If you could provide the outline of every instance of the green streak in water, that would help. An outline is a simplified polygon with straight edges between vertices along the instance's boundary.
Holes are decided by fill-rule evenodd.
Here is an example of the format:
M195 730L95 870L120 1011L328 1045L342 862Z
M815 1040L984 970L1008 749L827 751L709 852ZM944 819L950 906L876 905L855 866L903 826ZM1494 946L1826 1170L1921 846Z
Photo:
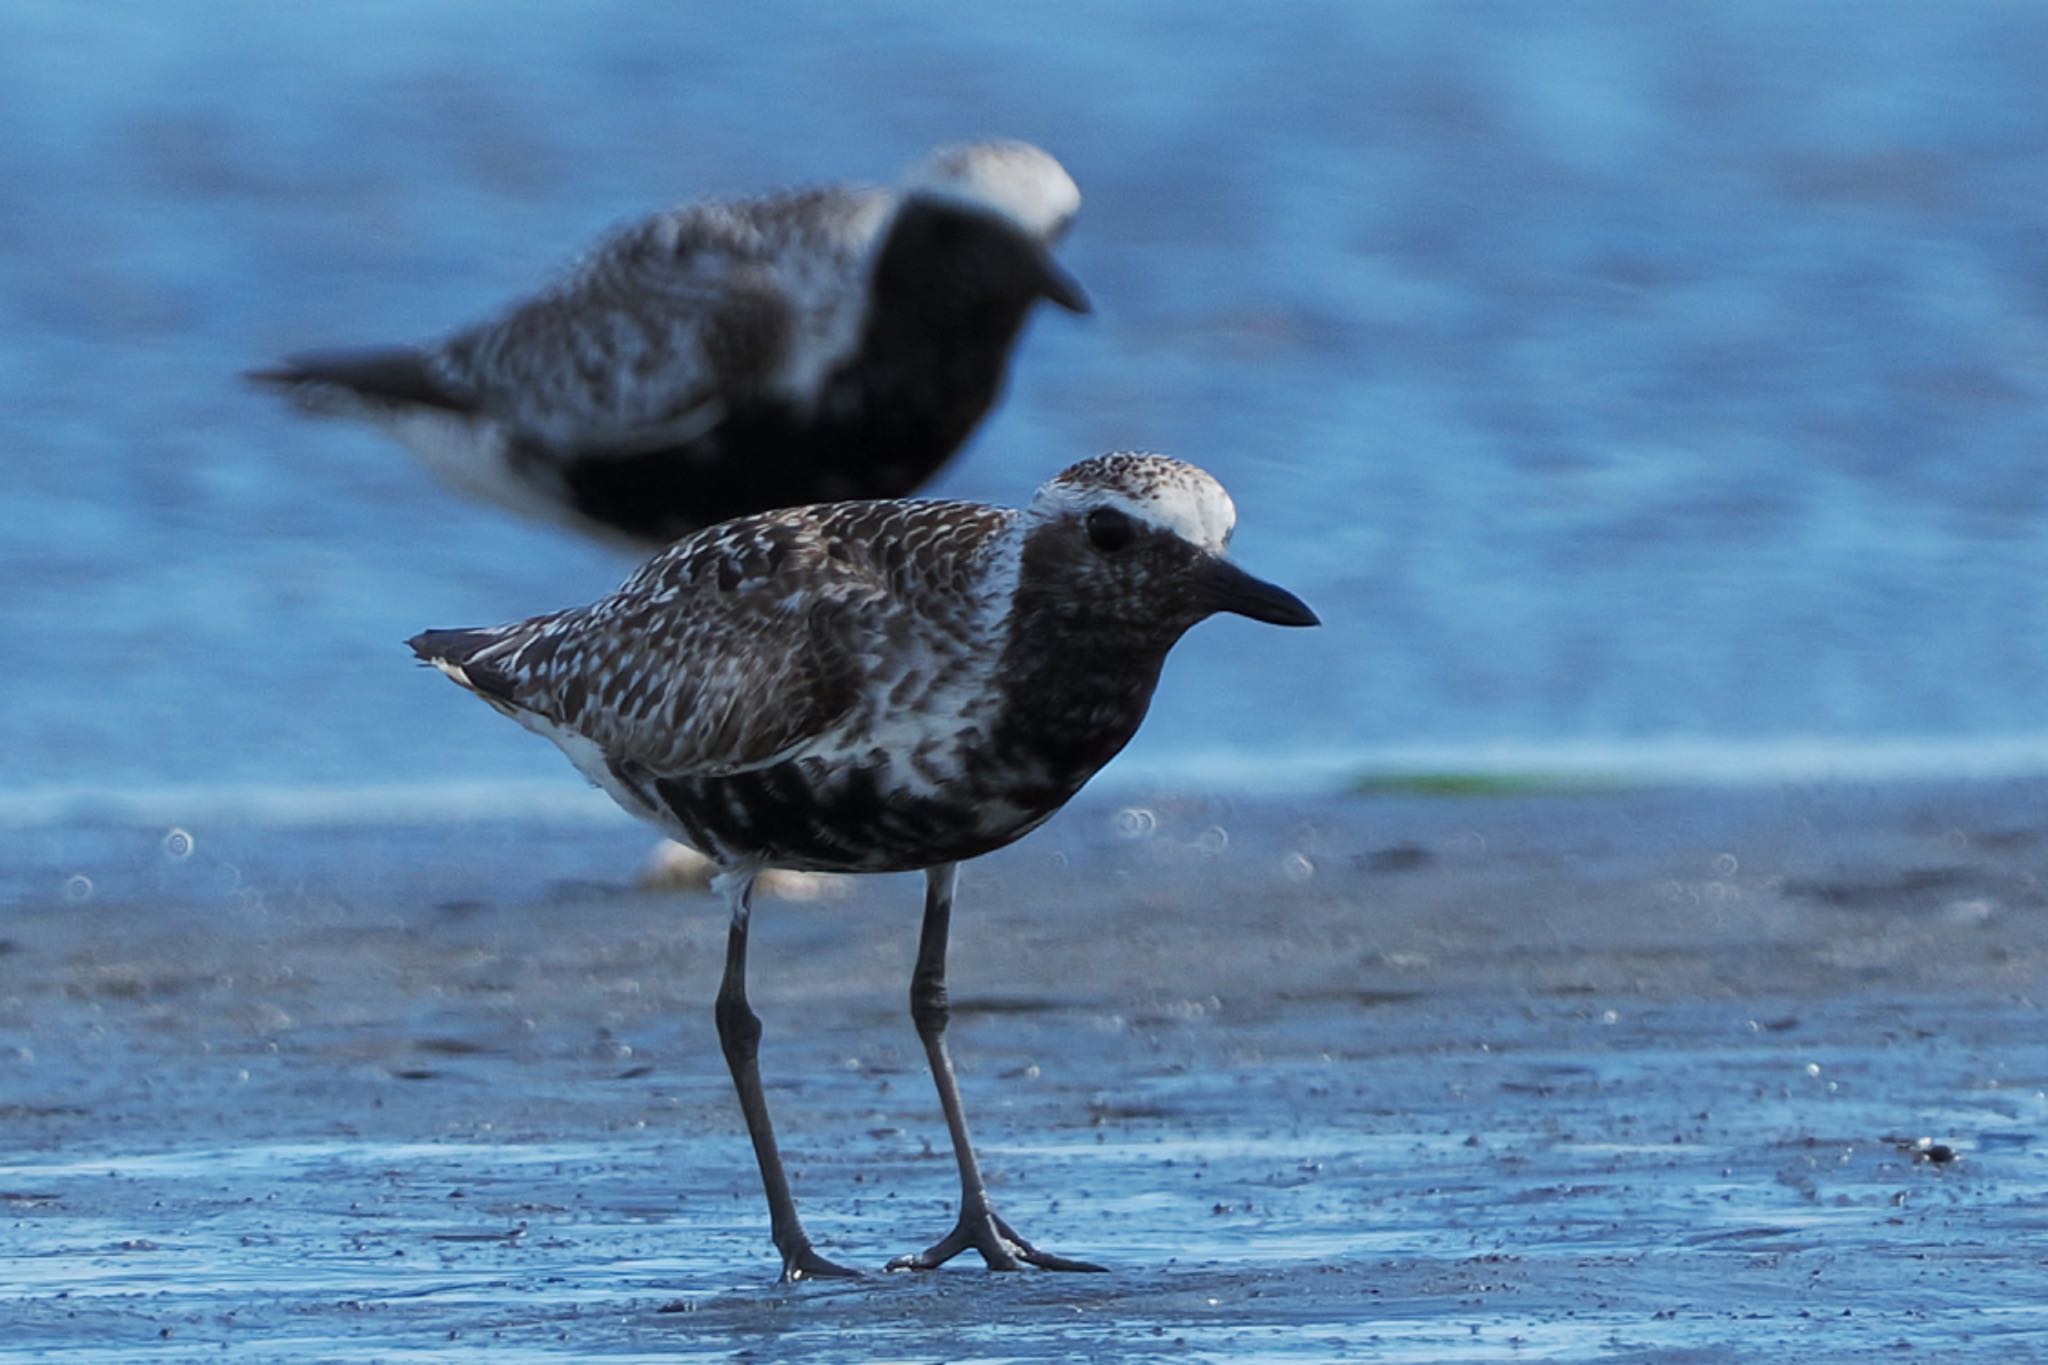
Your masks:
M1621 780L1597 776L1550 774L1533 772L1432 771L1370 772L1352 779L1350 790L1361 795L1401 795L1456 799L1473 799L1528 796L1579 796L1609 793L1625 789L1629 785Z

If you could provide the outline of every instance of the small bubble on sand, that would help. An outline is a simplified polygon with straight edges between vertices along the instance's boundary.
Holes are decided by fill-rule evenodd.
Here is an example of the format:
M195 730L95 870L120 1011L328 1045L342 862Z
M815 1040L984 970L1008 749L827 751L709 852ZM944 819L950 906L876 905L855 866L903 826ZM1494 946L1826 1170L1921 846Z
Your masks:
M191 856L196 847L194 837L183 828L173 827L164 834L162 841L162 848L166 857L174 861L183 861Z
M1282 862L1282 872L1284 877L1291 882L1300 883L1310 880L1315 874L1315 865L1311 859L1299 851L1294 851L1286 855Z
M1739 869L1739 860L1733 853L1723 852L1714 858L1714 868L1717 874L1722 877L1733 876Z
M67 902L77 904L89 901L93 896L95 888L91 878L82 874L73 874L64 883L64 896Z

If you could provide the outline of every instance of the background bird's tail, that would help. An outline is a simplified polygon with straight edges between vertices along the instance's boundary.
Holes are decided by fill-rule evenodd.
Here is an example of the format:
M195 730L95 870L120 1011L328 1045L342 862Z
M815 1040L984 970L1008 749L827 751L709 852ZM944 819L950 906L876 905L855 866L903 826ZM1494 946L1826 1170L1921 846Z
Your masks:
M367 407L427 407L459 413L473 412L475 406L436 375L426 353L409 346L304 353L289 357L277 366L249 371L244 376L252 382L284 391L304 410L319 414L341 415L358 412Z

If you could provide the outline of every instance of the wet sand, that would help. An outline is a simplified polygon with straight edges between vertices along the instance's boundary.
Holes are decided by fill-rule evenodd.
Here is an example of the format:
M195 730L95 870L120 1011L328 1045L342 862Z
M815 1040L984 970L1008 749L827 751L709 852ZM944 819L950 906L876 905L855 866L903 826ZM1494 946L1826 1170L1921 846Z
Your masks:
M85 824L17 834L0 946L0 1356L435 1358L497 1352L676 1359L1372 1358L1376 1360L2010 1358L2048 1350L2048 1048L2039 1001L2048 964L2048 785L2004 784L1279 800L1093 800L967 873L953 940L954 1048L997 1206L1040 1245L1110 1265L1107 1276L988 1275L971 1255L934 1274L784 1288L709 1014L724 930L717 905L626 888L648 842L628 821L336 829L199 828L189 849L155 829ZM828 1255L872 1268L949 1227L957 1182L905 1002L920 896L916 878L874 878L818 902L767 902L757 916L753 978L771 1098L806 1220Z

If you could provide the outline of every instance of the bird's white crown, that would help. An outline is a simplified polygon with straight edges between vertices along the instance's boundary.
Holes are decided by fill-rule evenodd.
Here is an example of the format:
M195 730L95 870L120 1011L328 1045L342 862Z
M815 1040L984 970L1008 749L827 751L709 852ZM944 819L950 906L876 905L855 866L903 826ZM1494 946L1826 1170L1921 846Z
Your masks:
M1232 499L1217 480L1201 468L1166 456L1139 452L1114 452L1078 462L1039 488L1030 508L1032 518L1046 520L1085 513L1099 507L1116 507L1142 523L1167 531L1202 549L1219 555L1227 548L1237 515Z
M1018 141L989 141L948 145L934 151L909 173L903 187L906 195L955 203L1004 219L1035 240L1049 242L1061 235L1081 204L1078 187L1057 160L1036 146Z

